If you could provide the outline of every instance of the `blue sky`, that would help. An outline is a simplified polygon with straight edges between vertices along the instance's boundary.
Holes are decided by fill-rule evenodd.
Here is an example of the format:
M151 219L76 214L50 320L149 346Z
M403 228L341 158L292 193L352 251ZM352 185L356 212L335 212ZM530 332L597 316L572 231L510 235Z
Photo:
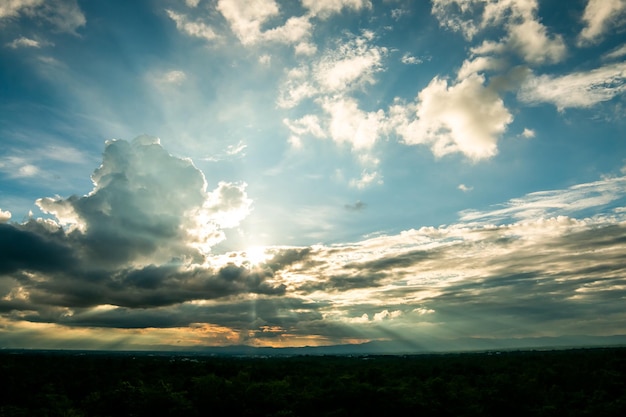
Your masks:
M0 4L0 343L8 347L68 347L135 348L234 344L293 346L404 340L418 345L428 338L451 343L466 336L487 340L624 335L626 195L626 83L626 2L619 0L451 0L414 1L325 0L145 0L139 1L13 0Z

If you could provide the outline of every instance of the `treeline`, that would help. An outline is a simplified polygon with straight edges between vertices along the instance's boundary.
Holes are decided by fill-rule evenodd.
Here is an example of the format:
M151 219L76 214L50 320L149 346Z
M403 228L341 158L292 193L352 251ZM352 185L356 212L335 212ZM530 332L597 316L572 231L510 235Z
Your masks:
M454 416L623 416L626 409L626 348L550 351L354 357L331 356L248 358L161 355L48 353L42 352L0 353L0 416L288 416L365 416L369 415Z

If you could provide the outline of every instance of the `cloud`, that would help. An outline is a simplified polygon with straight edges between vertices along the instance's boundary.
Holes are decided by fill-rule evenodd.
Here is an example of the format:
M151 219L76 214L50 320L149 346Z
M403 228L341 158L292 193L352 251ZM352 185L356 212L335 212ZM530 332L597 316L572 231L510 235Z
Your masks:
M167 15L176 23L176 28L180 31L191 37L195 37L210 41L217 39L219 37L214 30L207 24L199 20L193 21L189 21L187 16L170 10L166 10Z
M473 187L465 185L466 184L459 184L458 189L464 192L469 192L473 190Z
M271 19L280 15L279 5L273 0L257 0L253 2L238 0L218 0L217 9L227 21L231 30L243 45L252 45L261 42L275 42L289 44L300 45L300 52L306 52L303 42L310 36L313 27L307 16L293 16L287 19L283 25L262 31L262 27Z
M359 189L363 189L368 187L373 184L382 185L383 181L381 174L377 171L372 171L365 169L361 172L361 176L358 178L354 178L349 181L349 186Z
M359 109L357 101L350 98L342 99L327 99L323 101L322 107L327 114L330 120L329 125L329 133L333 140L339 144L346 143L350 144L356 151L371 149L375 144L382 126L382 122L384 115L383 111L373 112L366 112Z
M7 156L0 159L0 171L5 172L10 178L29 178L38 176L41 172L40 168L34 164L31 159L20 156Z
M371 336L375 330L362 327L374 317L393 319L402 334L420 335L419 323L423 321L437 323L437 330L428 328L441 337L443 329L455 333L461 328L475 336L502 333L508 336L528 336L539 329L558 333L561 325L573 331L610 334L617 329L609 323L614 320L622 321L626 318L619 306L626 271L619 258L624 248L625 218L602 217L579 219L560 215L568 210L564 203L559 210L552 212L557 217L526 216L509 224L497 211L485 214L497 223L471 225L464 221L448 226L406 231L398 235L383 236L351 244L317 248L309 254L307 265L293 264L276 273L286 277L310 277L291 282L311 297L332 303L320 310L329 319L349 322ZM522 211L532 210L537 204L550 205L553 198L560 194L569 195L571 190L555 190L552 195L528 195L517 200L517 207ZM593 308L590 300L607 296L607 291L616 291L608 306ZM606 186L600 182L580 185L572 188L598 192ZM583 324L584 330L576 327L590 318L602 322L604 329L594 329L594 324ZM602 200L586 200L587 207L602 207ZM623 186L616 184L614 188L624 202ZM488 317L504 317L499 325ZM332 293L325 296L323 287ZM625 179L614 179L621 184ZM559 314L564 308L568 314Z
M281 14L278 3L273 0L256 0L252 2L240 0L218 0L215 5L215 10L222 15L231 31L244 46L250 46L269 42L286 44L295 46L297 55L311 55L316 47L307 41L314 27L307 16L291 16L281 25L269 28L264 28L271 19L278 18ZM201 38L208 41L212 41L223 36L201 19L192 20L185 14L169 9L165 11L171 19L175 21L178 30L190 36ZM194 8L197 6L197 2L187 5Z
M350 92L363 89L375 83L375 74L383 70L382 63L387 52L387 48L370 45L374 34L366 32L359 36L350 36L348 40L337 41L335 48L327 50L321 57L310 64L305 64L287 71L286 78L277 101L279 106L285 108L291 108L296 106L305 99L321 96L334 95L344 95Z
M240 0L219 0L217 4L217 8L229 23L231 29L244 45L255 43L261 36L261 26L270 18L278 15L279 11L278 4L273 0L255 0L251 3Z
M10 211L3 211L1 208L0 211L0 223L5 223L9 221L10 220L12 216Z
M159 87L176 86L180 86L187 79L187 75L184 71L180 70L170 70L162 73L151 75L152 81Z
M52 0L44 2L40 15L54 25L58 30L69 33L75 33L77 29L85 25L86 23L86 19L76 0Z
M533 129L525 128L521 134L522 137L529 139L533 138L536 136L536 132Z
M11 150L11 154L0 157L0 172L3 172L11 178L37 178L40 180L49 180L57 175L55 172L57 168L53 167L53 162L60 162L64 164L84 164L88 159L84 153L72 147L62 144L51 144L26 153L16 149Z
M28 14L33 13L33 9L41 6L44 2L44 0L16 0L12 1L4 2L0 5L0 19L11 18L17 17L22 13L26 13Z
M17 38L11 42L6 44L6 46L13 49L24 48L41 48L42 46L51 45L51 43L47 42L43 42L32 39L23 36L18 38Z
M247 145L242 141L237 142L239 143L228 145L223 151L212 154L209 156L202 158L202 160L217 162L217 161L230 160L244 157L246 154L245 150L246 150L248 145Z
M505 41L508 46L514 50L528 62L533 64L554 63L559 62L565 57L566 49L562 36L558 35L551 37L547 34L547 28L535 20L527 20L518 24L511 24L509 27L509 36Z
M467 210L460 213L460 219L465 222L479 222L483 224L499 224L517 221L531 221L535 219L542 219L558 217L560 215L580 215L585 216L587 211L595 208L604 207L610 204L619 204L624 197L623 190L626 183L626 177L611 177L594 182L576 185L564 190L556 190L535 192L518 199L513 199L503 204L499 207L484 212L471 210Z
M303 135L308 134L318 138L323 138L327 136L324 130L321 126L319 117L315 115L306 115L301 118L292 121L288 119L284 119L283 121L293 133L300 136Z
M499 137L513 120L512 116L497 93L492 89L484 85L485 79L482 75L472 74L459 82L449 85L447 80L436 77L418 95L416 104L412 106L397 105L391 109L391 124L396 131L408 145L429 144L436 157L458 152L475 161L492 157L497 153L497 142Z
M411 65L417 65L423 63L423 60L412 55L408 53L404 53L400 61L404 64Z
M499 59L491 57L481 57L483 56L472 59L474 60L465 60L462 65L458 72L457 77L460 80L467 78L472 74L476 74L487 71L500 70L504 67L504 63Z
M560 112L567 108L584 108L593 106L601 102L610 100L616 96L622 94L626 88L626 63L615 63L584 72L576 72L559 76L543 75L537 76L533 75L527 78L518 93L518 98L522 101L532 104L545 103L553 103Z
M271 64L271 55L265 54L263 55L261 55L258 60L259 64L265 66L270 66Z
M302 0L302 5L307 8L312 15L322 18L326 18L335 13L339 13L344 9L350 9L357 11L366 8L371 8L373 4L368 0Z
M626 55L626 45L622 45L622 46L617 48L610 52L602 56L604 60L616 59L621 58L621 57Z
M609 29L623 19L623 15L626 10L626 1L622 0L588 0L582 18L585 25L578 38L578 45L581 46L598 43Z
M369 45L369 41L373 38L372 34L366 33L344 43L340 43L336 49L324 55L314 67L313 75L323 93L332 93L359 88L374 83L374 74L382 70L382 58L387 52L386 48Z
M391 16L394 20L398 21L399 20L404 16L409 14L410 13L409 10L401 8L396 8L391 10Z
M484 41L481 47L474 49L474 53L500 53L511 51L522 57L527 62L534 64L539 64L559 62L566 56L566 46L561 35L550 35L547 28L537 19L538 4L536 0L510 0L495 2L485 2L481 0L434 0L431 13L439 20L441 26L462 33L470 41L476 34L490 27L503 27L506 31L506 35L497 42L489 40Z
M206 263L211 245L224 239L222 229L236 227L249 212L251 203L245 192L245 184L235 184L221 181L213 191L208 192L206 178L189 160L173 157L162 148L156 138L140 136L131 143L121 140L107 141L101 166L92 174L94 189L87 195L38 199L37 204L51 219L29 219L23 223L8 223L11 213L0 210L0 312L23 311L18 315L27 321L87 325L122 308L127 312L119 317L118 326L125 319L132 322L135 316L132 310L177 305L195 300L208 300L249 293L270 297L284 294L286 286L276 281L270 269L235 263L227 257L220 263Z
M13 19L23 17L31 18L46 22L52 25L57 31L75 34L77 29L86 24L86 19L76 0L11 0L0 5L0 19Z
M301 42L297 44L296 43L295 50L296 55L305 56L310 56L314 55L317 51L317 47L315 44L308 42Z
M311 52L303 45L309 45L308 43L304 42L311 34L313 27L307 17L292 17L287 20L283 26L270 29L262 33L262 39L265 41L276 42L288 44L295 44L297 50L301 54L308 54Z
M365 203L360 200L358 200L353 204L347 204L344 206L347 210L352 211L360 211L366 208L367 206Z
M335 48L327 50L322 56L310 63L302 65L287 72L277 102L280 107L291 108L298 106L304 100L311 99L314 105L319 107L321 114L308 114L294 120L288 119L283 120L294 135L289 140L294 149L302 146L301 136L308 135L318 138L330 137L337 145L348 145L350 150L355 153L362 168L361 177L351 179L348 185L361 189L373 184L382 184L381 174L377 171L378 159L371 154L379 138L386 130L385 112L383 110L365 111L359 108L359 101L351 94L376 83L375 74L383 70L383 59L387 52L386 48L374 46L370 43L375 37L374 33L365 31L360 36L346 35L347 39L343 39L335 43Z
M44 198L37 200L38 206L45 212L55 216L64 227L68 227L84 252L84 256L100 264L116 263L167 261L176 256L198 256L198 249L206 250L224 238L222 228L235 227L240 219L247 214L251 203L245 195L244 185L221 182L213 192L206 192L206 180L190 161L176 158L168 154L159 144L157 139L142 136L129 143L121 140L108 142L104 153L103 164L93 173L94 191L83 197L73 196L69 198Z

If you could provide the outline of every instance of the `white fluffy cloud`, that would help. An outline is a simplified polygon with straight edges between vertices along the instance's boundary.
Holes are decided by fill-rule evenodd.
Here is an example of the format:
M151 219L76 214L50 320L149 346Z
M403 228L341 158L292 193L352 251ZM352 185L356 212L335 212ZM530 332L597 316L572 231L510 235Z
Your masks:
M350 98L336 99L330 99L324 100L322 107L330 118L329 129L330 136L338 143L349 143L356 151L371 149L376 143L384 116L383 111L373 112L366 112L358 108L358 104L356 100Z
M280 15L279 5L273 0L256 0L252 1L242 0L218 0L217 9L227 21L232 31L243 45L252 45L262 41L276 42L297 45L310 36L312 25L307 16L292 16L282 25L263 31L263 25L270 19Z
M218 36L210 26L200 20L190 21L187 16L171 10L166 10L166 12L170 18L174 21L178 30L189 36L195 37L207 40L215 40Z
M217 9L221 12L225 19L229 22L231 29L244 45L255 43L260 37L262 24L270 18L279 14L278 4L273 0L255 0L251 1L237 0L219 0L217 4Z
M299 135L304 135L309 134L313 136L319 138L323 138L327 136L324 130L321 126L319 117L315 115L306 115L301 118L293 121L284 118L284 122L294 134Z
M534 0L513 0L495 1L473 0L433 0L432 11L443 27L462 32L466 38L471 40L477 33L491 26L503 26L506 31L506 35L498 41L485 41L482 47L474 49L474 53L501 53L507 51L513 51L531 64L540 64L560 61L565 57L566 47L562 36L548 34L548 28L537 19L538 2Z
M9 221L11 218L12 217L11 212L7 211L2 211L4 210L0 209L0 223L4 223Z
M3 1L0 5L0 19L5 18L17 17L21 12L29 12L35 7L37 7L43 4L44 0L14 0L10 1Z
M435 78L418 95L414 115L402 115L402 107L395 108L392 120L396 130L407 144L429 144L434 154L439 157L458 151L474 161L491 157L497 153L497 143L499 136L504 133L508 124L514 120L497 93L484 85L485 79L482 75L472 74L456 84L449 85L446 79ZM408 111L413 110L407 106Z
M309 10L312 15L324 18L329 16L332 14L341 12L344 9L348 9L359 10L363 8L371 8L372 6L371 1L367 0L302 0L302 5Z
M335 48L327 51L318 59L309 64L304 64L288 71L278 99L278 105L285 108L294 107L307 98L334 95L344 95L352 91L364 88L375 83L375 74L383 70L383 59L387 52L387 48L371 45L374 34L367 32L359 36L352 37L346 41L338 42Z
M264 27L271 20L281 16L281 11L278 3L274 0L219 0L214 6L216 10L226 21L231 31L243 45L248 46L256 45L262 42L272 42L293 45L298 55L309 55L315 52L315 46L307 41L314 27L310 21L310 16L290 16L283 24L270 28ZM172 10L166 10L169 17L174 20L179 31L190 36L202 38L209 41L219 38L223 35L216 32L214 28L206 23L200 18L192 20L188 15ZM196 8L198 1L194 1L186 5ZM204 14L195 12L195 16Z
M626 0L588 0L582 18L585 25L579 36L579 45L591 44L599 42L604 34L614 25L623 20L623 15L626 10Z
M383 71L383 60L387 52L387 48L371 45L375 35L370 32L364 32L358 36L349 35L347 40L338 41L333 49L328 50L317 59L288 71L277 102L280 107L291 108L298 106L303 100L312 99L313 104L321 110L320 114L308 114L294 120L286 119L284 121L294 135L289 139L292 146L297 148L302 146L301 135L310 135L317 138L329 137L339 145L348 145L349 149L355 153L363 170L360 177L349 180L349 185L359 188L382 182L380 174L376 169L379 160L370 154L379 138L386 129L385 112L381 110L367 111L360 108L360 103L352 94L376 83L376 73Z
M314 67L314 76L323 93L332 93L348 89L352 89L374 83L374 74L382 69L382 59L386 52L386 48L372 46L369 42L372 35L367 34L355 38L346 43L339 44L337 49L325 55Z
M623 94L626 90L626 62L607 65L587 72L577 72L560 76L541 75L528 77L518 93L518 99L532 104L541 103L552 103L561 111L567 108L590 107L598 103L609 100L618 95Z
M313 27L307 17L291 17L286 21L284 25L262 32L262 39L265 41L270 41L288 44L295 44L297 48L300 45L300 53L308 54L306 50L305 52L302 45L307 43L303 41L309 37Z
M509 37L503 42L514 50L528 62L534 64L552 63L559 62L564 58L566 51L566 47L561 35L549 36L547 32L547 28L536 20L529 19L517 24L509 24Z
M496 58L490 57L485 57L481 56L475 58L471 60L465 60L459 70L457 75L458 79L463 79L467 78L471 75L486 71L499 70L503 68L504 64L502 60Z

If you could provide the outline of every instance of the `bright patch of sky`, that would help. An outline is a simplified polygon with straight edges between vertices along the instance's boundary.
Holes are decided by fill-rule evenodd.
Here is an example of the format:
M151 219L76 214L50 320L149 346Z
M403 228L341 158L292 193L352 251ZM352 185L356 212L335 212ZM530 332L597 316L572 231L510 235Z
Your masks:
M564 3L557 0L299 0L147 0L143 1L13 0L0 6L0 346L73 346L88 333L95 346L146 347L178 342L189 344L311 345L387 339L528 338L543 336L606 336L625 332L626 314L620 306L625 291L626 133L625 0L586 0Z

